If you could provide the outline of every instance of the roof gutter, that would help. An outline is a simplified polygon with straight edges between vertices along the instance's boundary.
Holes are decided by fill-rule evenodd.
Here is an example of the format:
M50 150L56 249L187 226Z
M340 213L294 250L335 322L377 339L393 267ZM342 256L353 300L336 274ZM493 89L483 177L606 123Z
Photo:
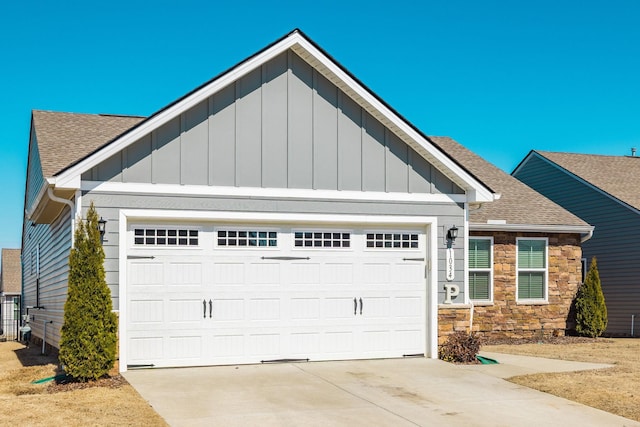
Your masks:
M520 232L532 232L541 233L545 232L558 233L574 233L581 234L581 243L583 243L590 239L593 235L594 227L589 225L583 226L559 225L545 225L523 224L498 224L476 223L470 223L469 227L471 231L497 231Z

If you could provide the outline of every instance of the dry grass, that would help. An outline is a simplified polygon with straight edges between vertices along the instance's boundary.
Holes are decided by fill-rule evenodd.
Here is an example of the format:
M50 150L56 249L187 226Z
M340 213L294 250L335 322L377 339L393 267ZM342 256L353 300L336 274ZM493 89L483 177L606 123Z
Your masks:
M596 339L589 343L553 344L493 345L483 346L482 350L505 353L578 361L614 364L614 368L570 373L539 374L514 377L509 379L513 382L625 417L640 422L640 339Z
M0 425L18 425L22 426L41 425L86 426L168 426L165 422L133 388L125 382L119 387L95 387L65 391L52 387L52 383L32 384L32 381L53 376L57 373L57 361L55 357L41 356L39 348L27 348L16 342L1 342L0 350L0 405L3 409L0 413Z

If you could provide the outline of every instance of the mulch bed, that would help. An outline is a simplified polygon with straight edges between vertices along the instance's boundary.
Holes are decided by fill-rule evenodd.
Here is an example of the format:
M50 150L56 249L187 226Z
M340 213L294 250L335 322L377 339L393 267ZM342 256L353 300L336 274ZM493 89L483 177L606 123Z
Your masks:
M608 338L594 338L575 336L561 336L555 337L551 336L549 337L545 337L541 339L539 337L525 338L496 338L483 340L483 345L511 345L534 344L548 344L559 345L578 344L585 343L606 342Z
M75 381L71 379L65 379L58 381L53 381L47 388L48 393L55 393L97 387L117 389L129 383L120 375L115 375L113 376L107 376L94 381L82 382Z

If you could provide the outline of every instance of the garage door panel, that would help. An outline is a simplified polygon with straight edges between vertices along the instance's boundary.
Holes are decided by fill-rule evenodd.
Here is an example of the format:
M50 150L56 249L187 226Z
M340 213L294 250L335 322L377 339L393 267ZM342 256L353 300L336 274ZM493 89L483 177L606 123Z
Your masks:
M213 309L213 317L216 322L234 321L245 320L245 300L241 298L217 298L212 301Z
M417 283L419 280L419 283L424 283L424 264L420 263L405 263L401 264L396 264L392 265L391 269L391 273L393 278L392 283Z
M248 335L248 355L256 357L273 358L281 358L282 354L281 347L281 335L279 331L275 331L271 333L256 333Z
M248 265L248 282L258 285L264 284L267 285L277 285L281 283L281 265L278 263L265 263L253 262Z
M222 285L241 285L245 283L245 263L237 262L229 262L225 263L219 262L214 263L214 283Z
M355 297L348 296L344 297L327 298L323 299L323 311L325 319L348 319L350 320L355 317L357 308L354 302Z
M238 360L245 355L245 342L246 338L244 334L240 333L233 334L229 333L230 334L217 334L207 338L211 339L211 344L208 348L209 354L214 360L220 358L227 358L233 360Z
M390 280L390 265L387 263L368 263L364 262L362 267L363 273L363 282L366 284L379 284L385 285L389 284Z
M185 326L193 326L193 322L198 323L197 327L199 327L200 320L204 318L205 313L202 300L199 298L192 298L190 299L169 299L167 303L167 320L171 323L177 324L182 323L186 323L190 324Z
M290 298L290 317L292 321L301 320L320 320L320 306L321 300L318 298L309 297L307 298Z
M423 317L423 313L425 309L424 305L425 305L423 298L418 296L414 297L398 297L393 299L393 314L395 318L412 319L410 318L420 319Z
M129 283L132 291L149 286L156 287L164 285L164 264L160 262L130 262L128 267Z
M306 263L294 263L290 264L288 281L294 285L317 285L320 281L320 264L316 262L308 262Z
M203 359L202 348L202 335L178 335L176 336L170 336L166 339L167 351L167 355L170 360L175 363L179 363L181 361L198 363Z
M320 284L337 285L352 286L354 279L354 266L351 262L347 263L341 263L330 262L322 264L321 271Z
M144 336L142 337L131 337L129 341L128 352L129 356L127 361L131 364L150 363L150 361L164 360L163 341L164 341L163 336Z
M424 352L425 334L426 286L422 247L418 250L407 250L366 248L363 231L345 231L340 234L340 245L348 241L348 247L295 247L292 228L283 227L277 234L277 247L220 247L217 238L206 237L208 232L217 235L216 226L201 228L199 239L201 247L184 251L164 248L156 253L146 251L153 259L129 259L128 264L128 364L152 363L158 366L194 366L212 364L257 363L263 360L298 358L317 360L393 357Z
M252 298L249 302L249 320L256 321L279 321L282 317L281 302L280 298Z
M308 332L302 333L292 333L290 336L290 340L291 356L294 358L307 358L311 354L318 354L321 350L320 342L321 334L317 332Z
M130 299L128 312L129 314L129 320L132 325L138 324L161 323L164 321L164 301L161 299L150 299L152 298L141 296L140 299Z
M326 353L327 358L336 357L343 357L346 355L353 354L355 345L355 333L351 330L339 330L335 331L327 330L322 335L322 345L323 353Z

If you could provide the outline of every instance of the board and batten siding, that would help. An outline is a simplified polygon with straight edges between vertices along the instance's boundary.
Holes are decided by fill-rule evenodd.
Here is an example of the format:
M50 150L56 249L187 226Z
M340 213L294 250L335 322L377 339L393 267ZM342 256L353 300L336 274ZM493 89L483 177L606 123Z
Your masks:
M631 334L631 316L636 315L636 335L640 334L640 325L638 321L640 314L640 241L640 213L611 198L590 186L585 184L536 155L532 155L514 174L515 177L595 227L593 237L582 245L583 257L587 258L587 269L594 255L597 259L599 272L608 312L608 325L606 333L621 335Z
M462 205L454 203L429 203L403 202L383 203L379 202L334 200L328 201L268 199L221 197L159 196L128 194L117 194L85 192L82 198L84 216L91 202L93 202L99 215L108 221L104 239L106 279L112 294L114 309L119 309L119 245L127 245L126 236L119 236L119 209L138 209L208 211L302 213L369 215L426 216L437 217L440 225L435 231L438 235L438 263L433 268L440 279L438 287L438 303L444 301L445 263L446 248L442 243L444 239L444 229L442 224L455 224L464 234L464 209ZM455 247L455 281L451 282L458 285L461 291L454 302L459 303L464 301L464 239L457 239ZM183 224L192 224L192 222L177 222Z
M32 335L42 338L44 330L44 323L52 321L47 326L46 342L59 349L60 332L64 319L64 305L67 299L68 277L68 262L71 246L71 219L69 207L65 207L60 216L51 224L39 224L32 226L26 226L24 231L22 247L23 307L38 305L36 294L39 267L40 294L39 301L40 308L30 309Z
M126 148L119 153L83 174L82 180L170 184L390 192L446 194L464 194L460 188L333 84L290 50L273 59Z

